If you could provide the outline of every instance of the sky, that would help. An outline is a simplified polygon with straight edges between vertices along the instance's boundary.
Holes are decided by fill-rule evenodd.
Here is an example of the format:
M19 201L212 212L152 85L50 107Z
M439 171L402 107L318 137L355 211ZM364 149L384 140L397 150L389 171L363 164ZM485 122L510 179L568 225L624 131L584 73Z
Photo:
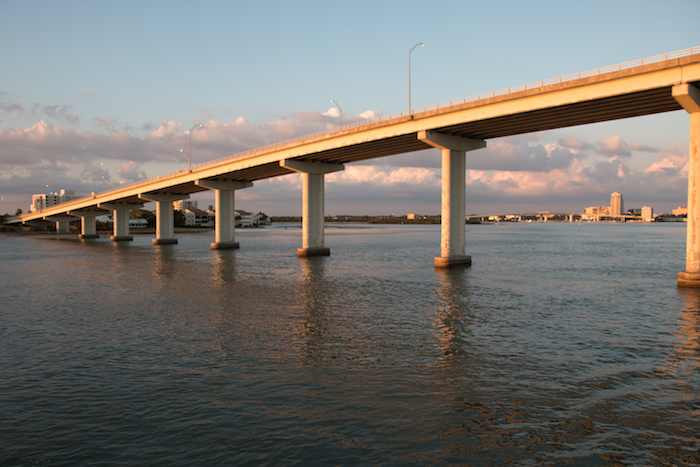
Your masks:
M408 110L408 60L410 47L422 42L411 54L411 105L418 108L500 89L684 49L700 45L700 0L480 1L267 1L71 1L0 1L0 213L28 212L32 194L72 190L81 195L98 191L187 168L190 131L194 165L301 135L336 127L342 110L343 124ZM626 208L650 206L659 214L686 204L689 117L683 110L664 114L489 140L486 148L467 153L467 214L486 214L542 211L582 212L585 206L608 206L612 191L623 193ZM348 164L344 171L326 175L326 215L440 214L440 153L436 149ZM299 173L260 181L236 194L237 209L296 217L301 214L301 179ZM192 196L204 208L215 203L212 191Z

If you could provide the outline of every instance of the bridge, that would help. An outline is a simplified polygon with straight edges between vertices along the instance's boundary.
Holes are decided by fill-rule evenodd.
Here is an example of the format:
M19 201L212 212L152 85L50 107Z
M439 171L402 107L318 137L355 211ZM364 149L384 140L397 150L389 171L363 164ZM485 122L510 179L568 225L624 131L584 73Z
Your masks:
M238 248L235 238L234 194L236 190L252 187L255 181L300 172L303 179L303 207L302 246L296 251L299 256L330 255L324 243L324 174L342 170L348 163L438 147L442 152L442 202L441 255L433 261L436 268L471 264L471 257L465 254L466 173L465 152L485 147L488 139L686 109L690 116L690 156L686 267L678 276L678 286L700 286L700 103L700 46L676 52L527 84L354 124L297 138L216 160L184 170L116 188L21 216L21 222L56 222L58 232L67 232L71 219L82 218L82 238L96 237L95 217L107 211L114 212L114 241L129 241L129 211L151 201L156 202L156 244L175 243L173 223L173 202L205 190L214 190L216 207L216 237L210 248Z

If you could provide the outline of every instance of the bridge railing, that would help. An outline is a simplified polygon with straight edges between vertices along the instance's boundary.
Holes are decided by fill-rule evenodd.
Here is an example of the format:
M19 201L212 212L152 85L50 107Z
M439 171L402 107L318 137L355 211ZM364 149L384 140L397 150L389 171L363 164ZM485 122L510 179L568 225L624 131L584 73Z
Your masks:
M455 106L477 101L567 82L590 77L597 76L684 57L700 54L700 46L689 48L645 58L571 74L515 86L462 98L411 110L384 116L380 116L351 123L343 126L293 138L238 153L210 161L194 166L193 169L200 169L226 162L245 159L254 154L295 143L377 123L403 118L413 114L426 112ZM100 193L102 195L147 185L156 181L169 178L189 172L189 169L183 169L155 177L119 186ZM91 196L76 199L75 202L80 202Z

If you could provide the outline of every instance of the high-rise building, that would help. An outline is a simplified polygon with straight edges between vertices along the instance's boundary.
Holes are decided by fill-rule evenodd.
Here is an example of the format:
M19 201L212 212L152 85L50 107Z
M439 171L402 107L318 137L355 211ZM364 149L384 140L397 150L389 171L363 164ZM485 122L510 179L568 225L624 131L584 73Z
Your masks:
M645 206L643 207L642 208L642 212L641 216L643 221L647 222L651 222L653 219L653 210L651 207Z
M30 206L30 212L35 212L40 211L48 207L74 200L79 198L81 196L76 196L74 191L61 189L59 193L39 194L32 195L32 203Z
M197 201L189 200L180 200L174 202L173 205L174 210L179 211L184 211L188 209L197 209L198 207L198 203Z
M624 203L623 199L622 194L618 193L619 192L615 192L611 194L610 215L615 216L620 216L624 211Z

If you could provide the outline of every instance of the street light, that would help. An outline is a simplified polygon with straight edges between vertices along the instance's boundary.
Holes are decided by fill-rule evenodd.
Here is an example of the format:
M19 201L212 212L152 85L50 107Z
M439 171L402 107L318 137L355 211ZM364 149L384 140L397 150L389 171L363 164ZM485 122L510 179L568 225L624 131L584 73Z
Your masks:
M182 150L184 149L179 150L182 152L186 152L188 155L188 167L190 173L192 171L191 166L191 153L192 155L191 148L191 138L192 130L198 127L204 126L200 123L195 125L189 130L189 152Z
M95 169L104 163L100 162L93 167L93 190L92 195L94 199L95 196Z
M409 49L408 66L409 66L408 75L408 91L409 97L408 95L409 101L409 115L412 116L411 99L411 54L414 49L419 46L424 46L424 43L417 43L416 45Z
M340 127L342 127L342 110L340 106L339 106L337 102L332 99L331 98L330 102L334 103L338 108L340 112Z
M188 155L189 162L190 160L189 165L190 166L189 170L191 173L191 158L190 153L189 153L185 150L184 149L180 149L180 152L183 153L184 153Z

